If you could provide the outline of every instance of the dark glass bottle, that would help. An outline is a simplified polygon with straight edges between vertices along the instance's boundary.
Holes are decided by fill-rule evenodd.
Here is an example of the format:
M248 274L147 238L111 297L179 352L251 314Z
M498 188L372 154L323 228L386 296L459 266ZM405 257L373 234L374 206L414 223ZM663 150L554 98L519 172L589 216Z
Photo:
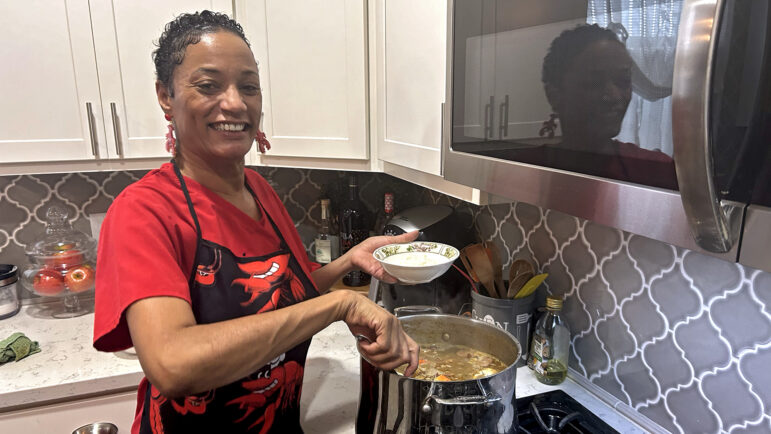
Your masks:
M379 211L373 230L373 235L383 235L384 227L393 216L394 214L394 194L389 192L384 194L384 204L383 208Z
M343 254L367 238L369 233L366 210L358 196L358 186L355 174L351 174L349 178L349 189L348 198L341 208L340 217L340 253ZM343 283L348 286L361 286L369 284L371 276L359 270L355 270L350 272L343 277Z

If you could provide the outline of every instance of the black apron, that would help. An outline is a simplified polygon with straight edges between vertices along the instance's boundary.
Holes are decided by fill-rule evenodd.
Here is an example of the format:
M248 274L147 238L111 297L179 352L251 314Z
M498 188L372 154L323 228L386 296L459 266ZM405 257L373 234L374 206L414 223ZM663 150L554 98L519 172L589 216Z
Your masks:
M229 433L250 432L301 433L299 406L305 360L311 340L309 339L269 362L262 368L245 378L210 391L178 399L166 399L152 384L148 384L143 407L140 433ZM267 218L281 242L279 251L257 257L239 257L225 247L203 238L195 210L181 172L174 162L174 167L196 228L197 238L196 257L189 281L193 312L198 324L207 324L278 309L318 295L313 284L296 259L272 218L261 206L263 218ZM257 199L255 194L247 184L250 193Z

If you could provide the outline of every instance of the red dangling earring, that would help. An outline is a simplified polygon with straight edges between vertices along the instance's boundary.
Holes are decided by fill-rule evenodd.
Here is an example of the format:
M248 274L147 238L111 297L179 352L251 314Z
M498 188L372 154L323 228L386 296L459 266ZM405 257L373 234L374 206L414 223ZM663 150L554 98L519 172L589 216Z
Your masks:
M265 154L267 150L271 149L271 146L264 132L258 130L256 137L256 140L258 144L259 149L261 153Z
M166 151L170 153L174 156L176 155L176 140L174 136L174 127L172 122L172 118L169 114L165 114L165 119L169 122L167 128L167 132L165 138L165 143Z

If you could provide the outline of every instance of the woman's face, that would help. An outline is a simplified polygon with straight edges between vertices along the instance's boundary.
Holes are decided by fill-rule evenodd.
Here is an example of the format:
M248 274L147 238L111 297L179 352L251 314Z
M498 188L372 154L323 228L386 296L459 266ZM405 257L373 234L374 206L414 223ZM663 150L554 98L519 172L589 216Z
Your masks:
M556 109L562 124L563 132L566 138L570 135L575 139L606 140L618 135L622 121L631 98L631 77L632 61L623 45L614 41L598 41L588 46L573 59L563 77L558 90L559 95Z
M156 86L159 101L165 113L172 116L179 145L179 151L186 158L241 160L249 150L257 133L262 107L262 97L257 65L251 50L241 38L227 30L203 35L198 43L187 46L183 62L175 68L172 78L173 97L160 82Z

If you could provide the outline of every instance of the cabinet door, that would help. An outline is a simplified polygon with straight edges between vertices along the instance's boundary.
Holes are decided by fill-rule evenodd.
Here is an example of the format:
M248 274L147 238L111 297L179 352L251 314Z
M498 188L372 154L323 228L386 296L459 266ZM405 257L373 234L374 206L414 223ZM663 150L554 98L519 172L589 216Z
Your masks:
M377 0L377 52L378 148L379 158L385 161L436 175L441 175L442 105L445 99L447 37L447 0L428 1L394 0Z
M260 77L263 90L263 115L262 126L272 145L266 160L271 156L337 159L368 159L367 129L366 34L364 0L260 0L244 2L238 12L240 21L245 27L256 58L260 66Z
M109 422L115 424L120 433L130 433L133 422L137 399L137 390L132 390L108 395L53 404L26 409L8 412L0 414L0 431L7 433L69 433L82 426L99 422Z
M105 155L103 127L95 58L93 47L88 6L88 0L32 0L24 2L4 2L0 8L0 26L4 34L4 41L0 46L0 94L2 98L0 121L0 163L93 159Z
M181 13L198 11L206 9L232 14L232 3L228 0L168 0L161 2L150 0L100 0L91 2L95 44L99 65L100 84L103 100L101 115L104 117L107 131L108 150L110 158L168 157L164 147L166 123L155 94L155 74L151 55L166 23Z

